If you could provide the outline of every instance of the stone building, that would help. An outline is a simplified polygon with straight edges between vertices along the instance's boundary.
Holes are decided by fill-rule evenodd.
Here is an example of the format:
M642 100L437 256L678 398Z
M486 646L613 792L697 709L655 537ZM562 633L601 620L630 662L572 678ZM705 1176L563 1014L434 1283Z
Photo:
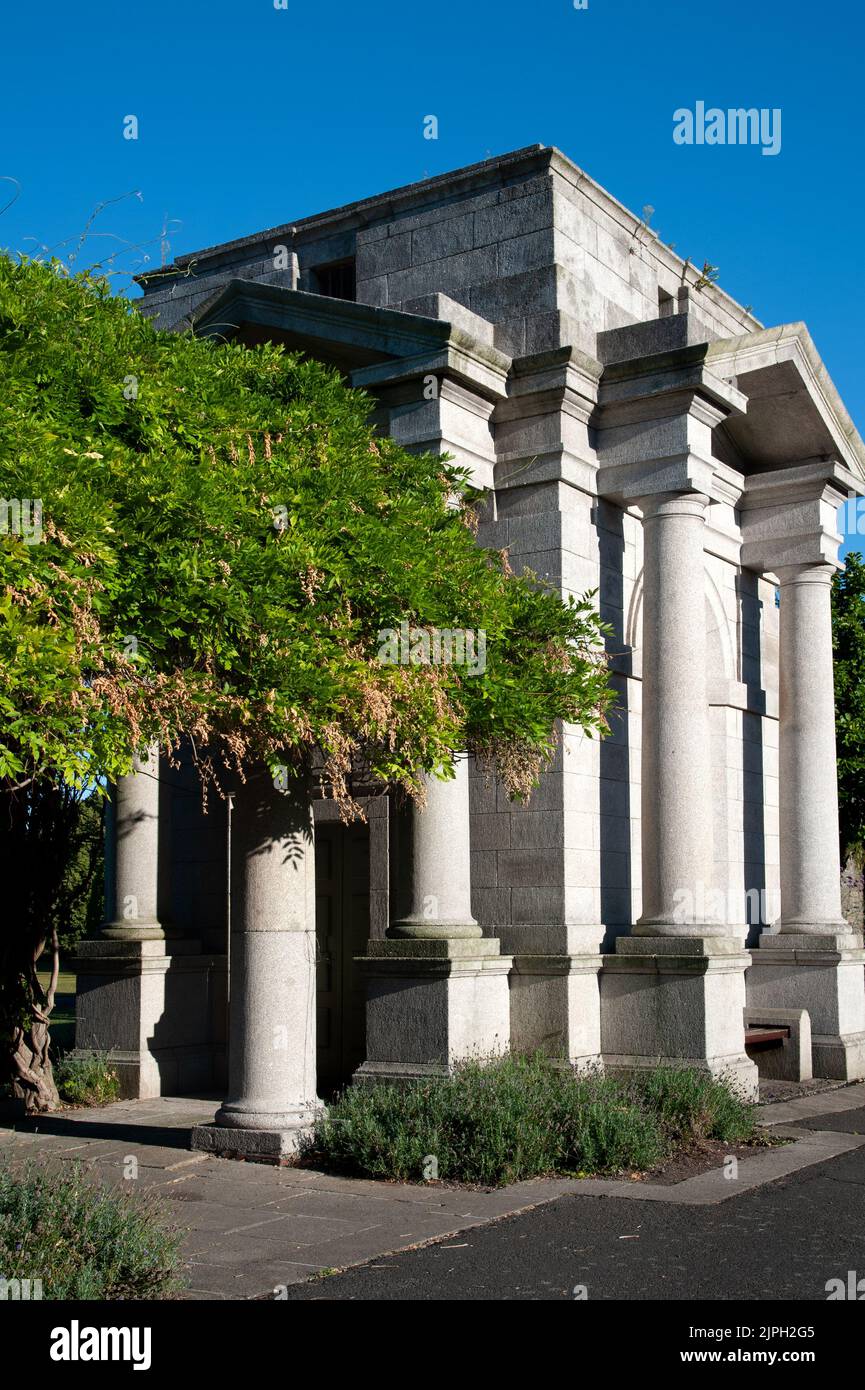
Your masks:
M565 729L556 762L524 808L462 761L455 782L433 785L426 811L403 811L384 795L368 800L368 823L343 826L321 793L280 795L264 778L203 818L193 773L149 765L117 787L108 924L100 940L83 944L79 969L79 1045L112 1048L131 1095L228 1087L217 1125L196 1140L218 1150L287 1153L323 1093L353 1078L426 1075L470 1054L541 1047L570 1062L626 1070L677 1059L732 1076L754 1093L760 1029L777 1024L785 1040L774 1065L841 1079L865 1076L865 1000L862 941L841 917L829 585L838 563L837 506L865 488L865 449L803 323L764 327L553 147L535 146L187 256L145 281L141 310L169 329L257 342L272 338L331 363L374 398L376 424L408 448L449 452L490 495L479 543L501 548L569 594L598 589L619 705L605 742Z

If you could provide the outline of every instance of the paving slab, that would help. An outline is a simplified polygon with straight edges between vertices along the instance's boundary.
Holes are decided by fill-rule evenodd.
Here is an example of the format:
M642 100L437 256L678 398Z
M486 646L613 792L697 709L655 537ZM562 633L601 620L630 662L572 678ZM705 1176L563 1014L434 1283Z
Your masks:
M865 1107L861 1107L823 1115L815 1116L797 1121L798 1128L818 1130L824 1132L835 1132L853 1135L865 1136Z
M865 1084L779 1101L763 1108L760 1120L790 1142L738 1160L731 1178L720 1167L669 1186L640 1180L565 1179L533 1180L494 1190L385 1182L346 1177L305 1167L275 1167L231 1161L188 1150L189 1134L195 1123L210 1121L219 1102L207 1099L124 1102L99 1110L64 1111L19 1129L0 1127L0 1155L13 1162L36 1160L55 1170L77 1161L100 1182L149 1190L163 1198L172 1222L185 1233L183 1248L190 1299L270 1299L320 1273L363 1264L372 1266L387 1254L430 1246L458 1248L471 1240L471 1232L572 1197L585 1201L612 1200L624 1210L715 1207L833 1160L840 1161L865 1146ZM138 1161L130 1179L130 1157Z
M833 1089L761 1106L759 1112L760 1122L768 1125L796 1123L801 1120L815 1116L829 1115L865 1105L865 1083L858 1082Z

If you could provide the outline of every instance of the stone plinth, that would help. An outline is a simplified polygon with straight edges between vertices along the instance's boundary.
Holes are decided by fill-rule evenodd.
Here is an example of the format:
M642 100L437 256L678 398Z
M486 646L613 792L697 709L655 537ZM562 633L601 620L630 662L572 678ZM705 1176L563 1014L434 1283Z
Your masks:
M76 1026L76 1052L105 1052L119 1075L122 1097L140 1099L210 1090L224 1083L225 1060L226 986L226 957L202 954L198 942L186 939L143 939L85 940L79 943L77 957L71 964L77 975Z
M780 934L763 933L758 949L752 951L747 986L749 1008L770 1007L808 1010L810 1018L814 1076L849 1081L865 1078L865 990L863 986L864 953L862 936L851 931L816 935L809 932L798 935L783 930Z
M660 1065L694 1067L730 1081L746 1098L757 1099L757 1068L745 1055L743 1014L745 1005L744 971L750 959L733 937L681 938L620 937L615 955L606 957L601 978L602 1000L601 1029L605 1069L625 1073L652 1069Z
M480 939L371 941L363 965L367 978L367 1059L355 1074L354 1082L408 1080L451 1073L458 1062L469 1059L485 1060L508 1051L510 1027L508 981L511 957L501 955L498 940Z
M542 1051L576 1067L587 1066L597 1069L601 1066L600 999L601 934L597 928L573 926L565 928L568 950L524 953L517 948L518 932L513 930L505 936L505 946L514 952L510 986L511 1048L522 1053Z
M303 1135L311 1130L318 1107L311 1107L291 1114L280 1129L270 1130L259 1128L223 1127L216 1123L212 1125L196 1125L192 1132L191 1147L199 1151L208 1152L221 1157L276 1164L292 1160L300 1148Z
M455 757L455 776L450 781L426 778L426 805L412 807L407 846L403 846L398 915L389 928L387 940L371 940L362 963L367 979L367 1058L354 1075L354 1081L409 1079L450 1072L463 1059L487 1059L508 1051L510 1031L508 980L511 956L501 956L499 940L485 937L471 912L469 787L468 760L462 755Z

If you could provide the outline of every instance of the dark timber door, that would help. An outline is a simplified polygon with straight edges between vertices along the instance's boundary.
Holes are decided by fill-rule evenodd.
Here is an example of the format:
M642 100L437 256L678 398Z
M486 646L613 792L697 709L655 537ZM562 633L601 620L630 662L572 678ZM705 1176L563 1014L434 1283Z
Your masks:
M369 932L369 829L363 824L324 823L316 826L316 919L318 954L317 983L317 1061L319 1090L326 1092L345 1084L365 1057L365 985L354 957L365 955Z

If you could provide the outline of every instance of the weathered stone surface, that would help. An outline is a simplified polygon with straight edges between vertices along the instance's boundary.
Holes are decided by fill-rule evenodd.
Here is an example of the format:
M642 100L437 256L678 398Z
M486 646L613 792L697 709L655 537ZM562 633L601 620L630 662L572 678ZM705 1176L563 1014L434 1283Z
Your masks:
M757 1068L744 1053L745 969L750 961L732 938L659 937L619 938L616 955L605 958L601 982L601 1037L605 1065L612 1071L646 1070L662 1063L696 1067L732 1081L749 1099L757 1098Z
M212 1090L225 1083L226 994L226 957L202 954L198 942L186 939L152 940L101 940L80 942L70 966L76 972L76 1051L107 1053L120 1079L121 1095L132 1099Z
M531 802L512 806L502 788L460 772L456 784L432 784L426 813L388 809L370 868L369 1075L425 1075L479 1049L533 1046L620 1069L685 1059L753 1087L754 1071L743 1050L744 971L748 964L748 1006L809 1014L817 1075L862 1075L865 998L860 944L848 933L839 898L828 584L837 562L836 510L848 493L865 492L865 450L803 324L764 328L715 284L705 285L651 230L556 150L535 146L180 260L147 283L143 308L173 328L273 336L334 363L373 397L373 423L409 449L451 455L486 492L478 539L566 596L595 592L619 703L603 743L567 726ZM254 1003L292 1010L291 1060L266 1078L267 1047L245 1040L251 1071L265 1075L255 1107L289 1135L314 1103L314 1087L295 1070L311 1056L310 996L289 991L308 976L280 935L247 928L233 967L257 982L233 1027L258 1036ZM181 855L188 891L171 895L185 927L219 944L218 904L190 908L190 893L219 861L212 847ZM322 266L355 258L356 304L313 293ZM117 880L154 882L153 825L145 813L140 846ZM275 271L273 249L281 242L301 273ZM154 1012L141 993L122 1006L129 1018ZM143 932L160 930L156 898L141 919ZM197 833L181 815L173 837ZM276 875L261 894L284 895Z
M364 963L368 981L367 1058L355 1076L355 1081L403 1079L450 1072L456 1063L467 1059L488 1060L509 1050L510 1032L508 980L512 958L500 955L497 940L477 941L419 941L376 943L379 950ZM427 955L430 946L448 954ZM416 952L417 947L427 948L422 956ZM387 956L380 953L383 946L389 948Z

